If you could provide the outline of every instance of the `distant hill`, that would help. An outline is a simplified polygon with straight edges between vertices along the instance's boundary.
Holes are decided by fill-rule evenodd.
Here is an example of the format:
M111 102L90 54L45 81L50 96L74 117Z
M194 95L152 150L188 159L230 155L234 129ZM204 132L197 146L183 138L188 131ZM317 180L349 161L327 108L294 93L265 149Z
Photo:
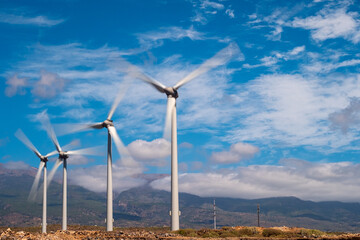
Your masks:
M260 216L261 226L267 227L276 226L291 226L320 229L326 231L345 231L360 232L360 203L321 202L304 201L294 197L276 197L271 198L251 200L228 198L216 198L218 226L234 226L238 225L251 226L257 225L257 204L260 204L261 212ZM27 226L40 225L42 213L41 195L36 203L27 201L27 197L37 169L25 170L10 170L3 168L0 163L0 226ZM170 208L170 192L155 190L148 186L143 186L125 191L115 197L114 202L114 212L115 226L169 226L170 222L169 212ZM98 194L77 186L68 185L68 194L69 224L94 225L105 225L106 209L106 201L105 194ZM181 212L180 221L181 228L212 228L212 208L213 198L206 198L184 193L180 193L180 208ZM48 224L61 224L62 190L60 183L53 182L48 191ZM149 182L161 176L143 175Z

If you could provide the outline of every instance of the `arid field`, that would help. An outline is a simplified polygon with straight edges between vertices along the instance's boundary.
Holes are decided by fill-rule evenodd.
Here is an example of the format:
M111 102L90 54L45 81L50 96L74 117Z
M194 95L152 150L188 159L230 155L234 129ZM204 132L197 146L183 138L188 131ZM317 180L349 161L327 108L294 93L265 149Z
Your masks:
M61 225L48 225L48 233L41 234L41 227L28 227L24 228L18 227L12 228L0 227L0 239L60 239L65 239L69 240L74 239L146 239L360 239L360 233L323 232L318 230L299 228L277 227L270 228L250 227L226 227L217 230L209 229L202 229L198 230L190 229L183 229L173 232L166 228L115 228L113 232L106 232L104 227L92 226L69 226L69 231L61 231Z

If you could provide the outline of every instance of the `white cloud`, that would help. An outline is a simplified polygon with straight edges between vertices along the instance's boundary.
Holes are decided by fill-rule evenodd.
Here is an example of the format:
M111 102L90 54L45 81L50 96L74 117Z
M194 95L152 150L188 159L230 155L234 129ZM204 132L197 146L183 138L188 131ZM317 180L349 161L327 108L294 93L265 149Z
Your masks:
M192 40L202 40L205 38L203 33L201 33L197 31L192 27L188 28L190 29L186 29L179 27L168 27L166 28L162 28L158 31L152 31L144 33L138 34L137 35L138 40L142 47L146 48L147 49L160 46L163 45L163 40L179 41L180 40L186 38L188 38Z
M65 19L49 19L48 17L44 16L32 16L34 17L19 15L3 13L0 13L0 22L4 23L20 25L30 25L42 27L51 27L59 24L65 21L63 20Z
M273 51L271 56L264 56L264 57L260 59L261 63L253 65L247 64L248 63L243 64L243 67L246 68L268 67L273 67L278 63L282 61L286 61L299 59L302 55L302 54L305 50L305 46L298 46L286 52L283 52Z
M191 164L191 170L195 171L202 170L203 170L203 163L199 161L192 161Z
M189 149L193 148L193 144L186 142L184 142L180 144L179 145L180 148L185 148Z
M226 164L236 163L241 161L244 160L253 158L255 154L259 152L259 148L250 144L240 142L232 145L231 146L229 151L216 152L211 154L210 160L215 163Z
M127 146L128 149L131 155L136 159L141 161L160 160L169 156L170 156L171 150L171 143L166 140L162 138L160 139L156 139L150 142L143 140L139 139L134 141Z
M231 18L234 18L235 17L234 10L230 9L228 9L224 12Z
M360 165L348 162L330 163L315 163L294 159L285 159L281 161L279 166L261 165L256 165L229 170L222 169L221 171L209 173L195 173L181 174L179 178L179 191L193 194L205 197L227 197L251 199L279 196L294 196L305 200L322 201L342 201L357 202L360 197L360 178L358 178L358 173L360 169ZM170 177L166 177L155 181L150 184L153 188L170 191Z
M203 0L203 3L202 1L201 7L206 9L207 8L211 8L215 9L220 10L224 9L224 5L216 2L207 0Z
M13 170L25 170L30 169L30 165L22 161L8 161L10 162L3 163L3 166L8 169Z
M43 98L53 98L64 90L66 84L66 80L65 79L60 77L58 74L44 71L41 71L41 76L40 80L35 83L31 92L32 92L35 96Z
M24 95L26 92L25 88L29 86L27 78L20 78L19 79L18 74L16 74L9 78L7 78L6 83L7 87L5 88L5 92L6 96L11 97L17 94Z
M287 8L279 8L271 9L271 14L267 16L262 16L255 13L248 16L250 21L247 24L254 29L263 29L264 27L272 29L270 33L265 35L267 39L275 41L280 41L282 36L283 31L283 27L288 25L287 22L303 8L303 4L295 4L291 9Z
M345 108L337 111L329 115L329 119L332 125L332 127L341 129L343 133L347 133L349 129L355 125L358 125L360 122L360 98L351 98L350 101L349 105Z
M359 128L354 128L345 136L335 131L331 131L328 119L330 114L344 108L348 105L349 98L354 97L360 97L360 91L357 86L360 84L360 77L356 75L344 77L340 75L338 79L330 78L317 78L313 76L306 77L299 75L281 75L275 74L271 75L265 75L238 88L243 97L240 105L244 106L233 115L242 116L235 124L229 135L225 136L224 139L233 143L244 141L257 141L266 144L271 144L280 143L286 146L308 146L321 151L329 148L333 151L341 151L341 148L347 146L353 141L360 138L357 129Z
M354 58L356 59L340 60L344 57L348 57L347 54L343 53L340 51L328 50L326 54L325 53L321 54L310 52L307 55L308 62L304 63L301 67L303 72L309 74L326 74L338 70L339 68L343 68L352 67L360 65L360 59Z
M194 0L192 2L194 9L195 15L189 19L193 22L199 23L203 25L207 24L211 19L219 13L223 13L227 16L232 19L235 17L234 11L235 10L231 9L231 5L226 6L224 2L221 3L216 1L202 0Z
M346 8L343 8L335 10L329 9L324 9L314 16L308 17L304 19L295 18L290 25L293 27L302 28L311 30L311 35L314 40L319 41L323 41L329 39L338 38L342 37L355 43L358 43L360 39L358 39L357 35L360 30L360 26L358 18L359 14L352 12L346 12Z
M83 187L91 191L98 192L106 192L107 180L107 165L98 165L86 168L81 168L73 169L69 170L69 181L73 184ZM145 184L147 182L143 179L138 177L138 173L139 174L143 172L143 168L140 167L136 168L130 168L120 167L116 162L113 166L113 186L114 192L121 193L119 192L125 191L131 188L140 186Z
M93 161L94 160L90 159L87 157L79 155L71 155L73 156L69 157L68 162L69 164L74 165L84 165L88 164L88 163Z

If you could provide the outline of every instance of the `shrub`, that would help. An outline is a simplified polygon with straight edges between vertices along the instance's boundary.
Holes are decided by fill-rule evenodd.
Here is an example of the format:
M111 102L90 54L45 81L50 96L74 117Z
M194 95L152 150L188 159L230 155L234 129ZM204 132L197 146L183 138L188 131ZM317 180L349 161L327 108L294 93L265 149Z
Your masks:
M300 233L301 235L301 236L309 238L316 237L320 237L324 235L325 235L325 233L319 230L311 229L301 229Z
M254 227L245 227L247 228L243 228L239 230L238 231L239 236L253 236L258 234L258 232L256 228Z
M283 231L279 230L280 229L267 228L263 230L262 235L265 237L278 236L283 234Z
M197 237L198 235L196 230L192 229L181 229L177 231L177 233L183 236L190 237Z

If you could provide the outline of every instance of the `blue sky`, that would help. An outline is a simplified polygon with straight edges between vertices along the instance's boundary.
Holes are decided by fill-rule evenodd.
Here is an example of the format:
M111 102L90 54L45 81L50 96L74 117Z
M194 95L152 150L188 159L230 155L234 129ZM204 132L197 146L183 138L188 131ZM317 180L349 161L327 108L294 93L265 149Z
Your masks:
M114 147L114 170L115 192L144 184L142 173L170 173L169 143L162 139L167 99L150 86L134 78L126 86L123 59L138 67L145 73L168 86L173 85L219 51L230 45L233 56L227 63L200 76L181 88L177 99L180 183L180 191L206 196L222 196L248 198L279 196L294 196L310 200L360 201L359 159L360 127L360 67L360 20L358 1L270 1L190 0L128 1L45 1L0 1L0 29L2 33L0 49L1 106L2 110L0 144L1 163L8 168L38 167L38 159L14 137L15 130L21 128L43 155L54 149L38 119L41 113L46 109L53 124L96 122L104 121L118 90L128 86L126 94L113 117L118 133L140 166L132 169L124 169ZM69 177L71 182L97 192L105 191L106 178L105 161L107 132L103 131L88 131L58 137L61 146L73 141L75 148L104 146L104 157L76 157L69 161ZM170 178L164 177L151 183L153 188L170 190ZM60 136L62 128L58 124L57 131Z

